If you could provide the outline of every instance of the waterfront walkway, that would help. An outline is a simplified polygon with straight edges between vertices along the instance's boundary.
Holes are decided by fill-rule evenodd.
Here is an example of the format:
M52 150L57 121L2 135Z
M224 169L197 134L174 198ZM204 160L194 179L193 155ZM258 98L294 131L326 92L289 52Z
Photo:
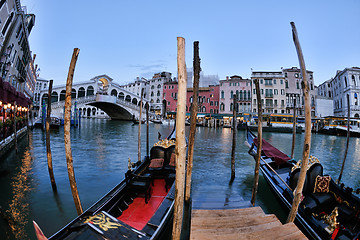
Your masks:
M260 207L252 207L248 201L245 201L240 197L231 198L230 194L228 198L216 198L220 194L200 192L194 194L192 208L190 238L191 240L242 239L307 239L303 233L298 229L294 223L282 224L274 214L265 214Z

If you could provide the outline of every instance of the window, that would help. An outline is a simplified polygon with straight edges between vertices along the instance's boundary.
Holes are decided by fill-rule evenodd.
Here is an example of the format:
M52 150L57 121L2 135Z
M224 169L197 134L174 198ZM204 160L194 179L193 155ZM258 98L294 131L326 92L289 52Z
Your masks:
M276 79L275 80L274 78L273 83L276 84Z
M261 89L261 94L264 95L264 89Z
M278 89L274 89L274 95L278 95Z
M224 103L221 103L220 106L220 111L224 111L225 107Z
M263 84L263 79L260 79L260 84Z
M287 79L285 82L285 88L289 88Z
M280 79L280 84L283 84L283 79Z
M224 91L221 91L221 98L224 99Z
M270 79L265 79L265 85L272 85L272 80Z
M284 95L285 93L284 89L281 89L281 95Z
M299 86L299 81L297 81L296 84L297 89L301 88Z
M230 99L233 99L233 91L231 91L230 95Z
M300 76L298 75L300 74L296 73L294 74L295 78L298 78Z
M347 87L347 80L346 76L344 77L345 87Z

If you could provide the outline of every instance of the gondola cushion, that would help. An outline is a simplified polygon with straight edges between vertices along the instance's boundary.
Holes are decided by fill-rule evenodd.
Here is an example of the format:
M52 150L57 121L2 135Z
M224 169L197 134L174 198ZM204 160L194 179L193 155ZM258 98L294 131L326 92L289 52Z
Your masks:
M164 159L162 158L157 158L155 159L151 159L151 161L149 167L150 168L161 168L163 167Z
M175 168L176 164L176 157L175 153L172 153L170 159L169 165L172 166L174 166Z
M330 176L319 176L319 174L316 178L315 182L314 191L312 192L317 193L328 193L329 191L329 186L331 178Z

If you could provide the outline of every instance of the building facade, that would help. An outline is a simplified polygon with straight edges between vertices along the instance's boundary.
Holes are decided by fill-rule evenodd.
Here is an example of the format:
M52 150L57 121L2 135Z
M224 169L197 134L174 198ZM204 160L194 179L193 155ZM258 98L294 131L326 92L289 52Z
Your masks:
M283 72L279 72L253 71L250 79L254 82L255 79L259 80L260 92L262 104L262 112L271 114L272 113L286 113L286 91L285 93L286 85L285 76ZM252 108L254 114L258 112L257 102L257 98L255 85L253 82L252 87Z
M35 23L35 15L26 13L26 8L21 6L20 0L9 0L7 1L1 1L0 6L0 43L1 47L0 54L1 54L0 65L1 76L4 82L9 82L16 90L16 91L24 94L30 99L33 95L35 83L35 72L33 68L33 62L28 39L31 31Z
M290 113L293 114L294 100L296 98L296 108L298 116L303 116L305 112L304 103L304 97L301 83L302 81L301 72L300 68L295 67L290 68L282 69L285 79L286 106L286 113ZM313 72L307 70L307 77L310 90L309 94L310 100L311 112L311 116L315 118L315 98L317 94L315 88L313 76Z
M232 114L233 110L233 98L235 93L238 96L236 109L238 113L242 113L251 112L251 100L252 96L251 92L252 86L251 80L247 79L244 79L240 76L235 75L230 77L226 77L226 80L220 80L219 93L219 114Z
M199 87L198 100L198 113L207 114L218 114L219 112L219 89L220 89L219 85L211 85L207 87ZM187 91L186 112L189 113L191 112L191 107L194 100L193 97L193 88L188 88Z
M348 106L347 99L347 95L349 96L350 108L350 116L355 118L359 118L360 114L359 100L360 88L360 67L353 67L349 68L345 68L344 70L338 70L335 76L330 83L331 83L334 105L334 116L347 117L348 113L347 106Z

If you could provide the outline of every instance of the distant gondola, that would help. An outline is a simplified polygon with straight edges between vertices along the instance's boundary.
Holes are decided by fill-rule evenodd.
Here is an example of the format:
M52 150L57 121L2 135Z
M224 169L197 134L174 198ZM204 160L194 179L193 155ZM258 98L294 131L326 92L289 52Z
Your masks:
M131 121L133 121L133 125L138 124L139 124L139 120L135 119L133 120ZM145 120L142 120L141 123L144 124L145 122Z
M310 156L306 178L303 189L303 197L294 223L311 239L359 239L360 235L360 199L352 193L352 189L342 187L335 183L330 176L323 175L323 167L316 157ZM264 140L263 140L260 167L264 177L272 191L286 210L290 210L292 205L293 197L293 193L296 187L299 176L301 161L296 162ZM247 143L251 146L249 152L255 159L256 155L257 137L247 128Z
M49 239L55 240L60 239L72 239L76 240L85 239L159 239L164 238L164 234L168 233L167 228L172 226L172 222L175 192L174 182L175 178L175 127L168 138L155 143L150 152L150 156L145 157L144 161L133 164L129 164L129 169L125 174L125 178L119 184L83 213L51 237ZM132 171L131 166L135 168Z

